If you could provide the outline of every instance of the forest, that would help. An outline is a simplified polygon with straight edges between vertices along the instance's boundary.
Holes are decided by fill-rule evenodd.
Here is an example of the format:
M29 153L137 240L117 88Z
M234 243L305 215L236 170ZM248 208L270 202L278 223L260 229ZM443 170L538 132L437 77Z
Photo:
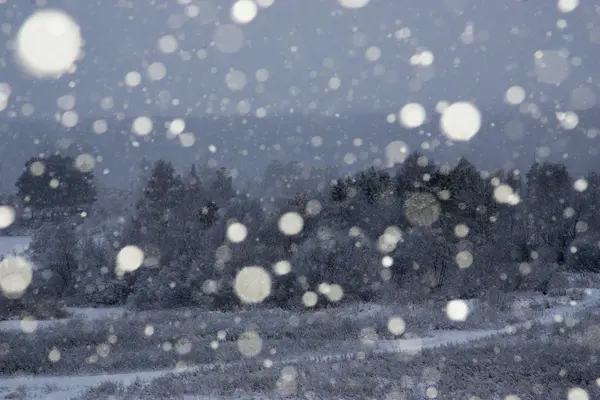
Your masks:
M320 308L353 301L403 302L433 298L474 298L522 290L547 291L560 270L600 272L599 256L598 207L600 200L600 176L595 173L575 179L562 164L534 163L528 171L480 171L466 159L459 159L453 167L439 166L425 156L414 152L402 163L387 169L370 168L351 176L333 177L334 169L303 169L300 163L273 163L251 193L235 187L228 170L192 167L181 176L168 161L160 160L145 169L139 186L122 205L99 204L92 170L72 159L59 156L30 159L16 186L20 211L45 209L64 204L63 197L76 209L85 205L87 211L71 212L41 223L28 222L33 238L27 255L36 267L30 287L20 299L3 299L7 310L27 310L32 303L83 305L124 305L137 309L175 308L191 306L214 310L227 310L251 307ZM248 302L236 291L236 279L243 270L260 272L268 281L258 301ZM140 253L143 260L133 267L120 268L118 257Z

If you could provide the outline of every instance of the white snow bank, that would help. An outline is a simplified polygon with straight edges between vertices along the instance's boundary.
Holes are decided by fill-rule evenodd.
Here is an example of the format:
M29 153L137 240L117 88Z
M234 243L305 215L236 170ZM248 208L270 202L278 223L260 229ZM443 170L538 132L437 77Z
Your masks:
M73 318L79 318L87 320L116 320L123 317L126 312L125 308L121 307L89 308L68 307L67 310L72 316L68 318L48 320L40 320L36 321L36 329L41 329L60 324L65 324ZM10 320L0 321L0 332L13 331L21 331L21 322L19 318L14 320Z
M31 242L32 238L29 236L0 236L0 259L4 257L13 253L22 253L28 247Z
M0 332L17 331L22 331L21 324L21 319L15 319L11 320L0 321ZM55 325L59 324L63 324L69 321L69 319L56 319L52 320L42 320L36 321L36 326L35 324L36 329L43 329Z
M73 318L79 317L84 318L88 320L112 320L123 317L127 310L123 307L112 307L90 308L72 307L68 307L67 310L71 314Z

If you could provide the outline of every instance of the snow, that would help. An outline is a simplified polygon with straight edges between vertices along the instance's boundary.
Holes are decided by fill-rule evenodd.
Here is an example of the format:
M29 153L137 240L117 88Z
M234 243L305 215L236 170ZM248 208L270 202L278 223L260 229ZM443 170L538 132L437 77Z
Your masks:
M599 303L600 299L600 289L586 289L587 296L584 300L544 311L539 317L500 329L490 329L451 331L438 331L428 337L408 339L382 340L374 342L372 350L376 354L411 352L451 345L466 345L477 341L511 333L534 322L544 324L551 324L557 315L567 316L579 313ZM138 379L147 382L170 373L179 372L170 368L165 370L143 371L127 373L75 376L47 376L19 377L0 379L0 387L4 390L14 390L25 384L29 390L38 390L47 399L61 399L76 395L88 388L104 382L111 382L129 385ZM352 359L356 352L340 350L327 352L318 354L310 353L305 353L299 356L287 357L274 361L274 367L292 364L305 363L327 363ZM102 318L122 316L125 311L119 308L109 308L105 309L72 309L76 315L92 318ZM232 363L207 364L191 367L180 371L195 371L204 372L239 366L242 362L230 362ZM50 394L42 391L50 385L55 389ZM371 313L379 307L371 304L368 308Z
M66 308L73 317L82 317L90 320L111 319L120 318L124 316L127 310L123 307L112 307L92 308L70 307Z
M23 252L28 247L31 242L31 236L5 236L0 238L0 258L3 258L9 255L14 253L18 254Z
M125 308L119 307L91 308L68 307L67 311L71 314L71 318L47 320L40 320L36 321L36 328L41 329L60 324L65 324L72 318L83 318L87 320L115 320L124 316L126 312ZM21 320L6 320L4 321L0 321L0 332L5 331L21 331Z
M14 320L8 320L0 321L0 332L15 331L21 331L21 320ZM44 320L36 321L36 329L43 329L58 324L63 324L69 321L67 319L56 319L54 320Z

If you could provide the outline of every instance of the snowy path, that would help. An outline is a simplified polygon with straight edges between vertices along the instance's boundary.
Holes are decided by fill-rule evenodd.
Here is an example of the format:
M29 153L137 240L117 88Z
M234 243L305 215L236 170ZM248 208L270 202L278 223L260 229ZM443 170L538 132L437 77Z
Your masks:
M373 344L372 352L376 354L411 352L427 349L433 349L444 346L464 344L501 335L509 334L532 323L551 324L557 315L567 316L576 314L600 302L600 289L588 289L588 297L573 304L546 310L540 317L499 329L481 330L441 331L429 337L410 339L386 340L378 341ZM62 399L76 395L86 388L108 381L120 383L127 385L139 378L145 382L177 371L169 370L142 371L127 373L79 376L46 376L0 379L0 388L13 390L22 385L26 385L29 390L42 389L49 384L57 391L40 395L46 399ZM301 363L325 363L351 359L355 357L355 352L348 352L336 353L332 352L328 354L307 354L275 360L273 365L277 366ZM238 367L240 362L218 364L207 364L191 367L185 370L189 372L206 372Z

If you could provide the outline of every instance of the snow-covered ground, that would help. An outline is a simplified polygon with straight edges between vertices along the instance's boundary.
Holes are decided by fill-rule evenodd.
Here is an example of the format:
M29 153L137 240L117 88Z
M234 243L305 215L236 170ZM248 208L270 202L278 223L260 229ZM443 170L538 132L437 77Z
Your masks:
M13 254L18 254L24 251L28 247L31 242L31 236L4 236L0 238L0 259L1 259L8 255Z
M497 329L478 329L455 331L438 331L426 337L394 340L375 340L371 345L372 354L383 354L407 352L411 353L426 349L432 349L452 345L467 346L472 343L499 335L508 335L531 323L551 324L557 316L571 316L583 312L600 303L600 289L587 289L585 298L579 301L573 301L565 305L560 305L544 311L532 319ZM128 385L139 379L145 383L170 373L178 373L171 368L161 370L125 373L77 376L38 376L26 378L10 378L0 379L0 394L14 392L25 386L29 397L37 393L37 398L54 399L62 399L77 395L89 388L105 382L112 382ZM354 359L357 351L353 351L352 344L327 347L331 350L315 352L306 352L300 355L282 356L273 362L273 367L307 363L327 363ZM111 318L122 316L124 311L120 309L94 310L85 309L75 309L75 315L92 319ZM179 372L190 371L209 372L242 366L244 361L223 363L209 363L183 369ZM225 320L232 317L226 312L221 315ZM363 311L369 313L379 307L375 306Z
M68 307L68 311L72 316L74 318L80 317L89 320L114 319L123 317L126 311L125 307L114 307L92 308Z
M587 289L585 298L578 301L563 302L556 300L549 309L536 312L531 307L548 301L547 297L540 294L519 294L523 297L514 303L523 307L525 317L516 322L503 327L486 329L482 327L458 330L436 328L416 337L392 340L383 338L373 340L369 345L370 354L414 353L427 349L434 349L446 346L459 345L466 348L478 341L492 338L499 335L509 335L532 323L550 325L558 315L563 316L573 315L590 309L600 303L600 289ZM198 371L202 373L209 373L242 367L247 360L219 362L208 362L175 370L171 368L167 369L141 370L136 372L61 376L39 376L0 378L0 397L13 393L26 391L26 398L65 399L79 395L90 388L107 382L128 385L140 380L145 383L169 374ZM35 322L37 331L55 327L58 331L68 329L71 322L117 322L138 318L142 315L156 321L163 319L167 325L181 323L184 330L186 321L178 321L177 314L171 314L167 311L138 313L129 312L122 308L69 308L72 317L66 319ZM280 353L272 359L272 366L281 368L287 365L296 365L343 362L354 359L361 344L356 341L344 342L333 336L320 342L315 350L292 351L288 354ZM372 321L393 310L402 316L402 312L422 315L431 304L404 305L402 311L398 308L376 304L355 304L342 307L330 312L315 313L315 317L340 321L367 322ZM235 316L231 313L204 312L197 320L204 319L207 324L228 325L238 316L245 321L261 321L261 325L267 326L273 321L273 327L289 318L289 314L280 310L258 310ZM32 241L28 236L0 237L0 258L23 252ZM21 321L0 321L0 345L3 333L18 333L25 329ZM477 301L470 301L468 306L474 308L479 306ZM262 398L260 395L245 398ZM41 352L40 357L48 356ZM285 344L280 348L285 350Z
M41 320L35 321L36 329L42 329L60 324L65 325L74 318L80 318L88 321L103 320L114 320L122 317L126 313L125 308L119 307L91 308L68 307L67 309L71 316L70 318L49 320ZM0 321L0 332L17 331L22 330L22 325L20 320L17 319L13 320Z

